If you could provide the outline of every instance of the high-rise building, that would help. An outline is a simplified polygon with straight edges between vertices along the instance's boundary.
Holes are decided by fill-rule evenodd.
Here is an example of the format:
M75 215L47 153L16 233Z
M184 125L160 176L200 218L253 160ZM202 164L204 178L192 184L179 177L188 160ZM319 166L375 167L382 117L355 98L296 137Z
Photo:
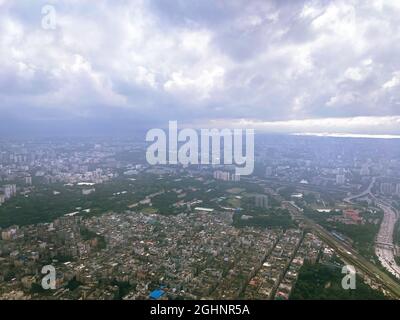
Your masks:
M5 195L4 194L0 194L0 207L5 201Z
M232 174L231 179L231 180L235 182L239 182L240 180L240 175L234 174Z
M336 175L336 183L337 185L341 185L345 184L346 178L345 180L345 175L343 174L340 174Z
M32 177L30 176L26 176L24 179L26 185L32 185Z
M232 173L232 175L229 171L225 171L217 170L218 171L214 171L213 175L214 179L218 180L227 181L232 181L236 182L240 181L240 176Z
M273 176L273 168L269 166L270 167L266 167L265 174L266 178L267 177Z
M266 195L259 194L255 196L255 206L261 208L268 208L268 196Z
M219 171L215 171L213 175L216 180L218 180L229 181L230 177L230 173L225 171L223 171L217 170Z
M380 190L381 194L388 195L394 194L393 193L393 185L392 183L384 182L380 184Z
M16 195L16 186L15 184L9 184L11 185L6 185L3 187L4 197L5 195L5 200L7 200Z
M370 174L370 170L368 166L369 165L363 165L360 171L360 175L365 176L371 175Z
M396 194L399 195L400 195L400 183L397 183L396 188Z

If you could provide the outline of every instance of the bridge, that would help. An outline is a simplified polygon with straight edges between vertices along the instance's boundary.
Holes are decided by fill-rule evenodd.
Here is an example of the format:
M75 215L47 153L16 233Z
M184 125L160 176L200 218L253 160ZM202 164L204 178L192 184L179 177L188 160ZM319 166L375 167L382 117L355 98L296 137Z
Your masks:
M387 249L394 249L394 245L391 243L379 241L376 241L375 244L379 247Z

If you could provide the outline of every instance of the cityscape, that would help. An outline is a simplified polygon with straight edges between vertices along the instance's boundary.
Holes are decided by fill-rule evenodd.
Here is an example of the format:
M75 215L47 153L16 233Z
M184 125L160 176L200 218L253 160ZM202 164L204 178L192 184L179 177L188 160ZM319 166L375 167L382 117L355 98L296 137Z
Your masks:
M261 135L256 137L255 170L252 176L236 176L232 165L147 165L145 158L145 143L125 140L94 141L88 140L3 142L1 146L0 267L0 299L124 299L128 300L157 299L167 300L190 299L254 299L258 300L289 299L399 299L399 247L400 153L397 140ZM344 290L341 286L343 265L355 265L358 285L355 290ZM42 289L42 266L53 265L56 271L56 289L46 290Z

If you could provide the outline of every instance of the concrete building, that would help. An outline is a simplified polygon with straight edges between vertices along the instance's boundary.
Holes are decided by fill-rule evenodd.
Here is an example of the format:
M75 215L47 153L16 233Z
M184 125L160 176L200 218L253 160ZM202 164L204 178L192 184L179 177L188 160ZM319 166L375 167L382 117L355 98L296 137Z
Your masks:
M273 176L273 168L271 167L266 167L265 174L266 177L270 177Z
M268 196L259 194L261 195L255 195L255 206L261 208L268 208Z
M230 173L226 171L222 171L218 170L219 171L215 171L213 175L215 180L229 181L230 179Z
M345 180L345 175L343 174L340 174L336 175L336 183L337 185L341 185L345 184L346 178Z
M5 200L7 200L16 195L16 185L14 184L8 184L10 185L6 185L3 187L3 191L5 198Z
M398 189L398 184L390 183L386 182L382 182L380 186L380 190L381 194L388 195L392 195L397 193L399 188Z
M215 171L214 171L213 175L214 179L218 180L227 181L239 182L240 180L240 175L237 175L228 171L224 171L219 170Z
M5 201L5 195L4 194L0 194L0 207Z

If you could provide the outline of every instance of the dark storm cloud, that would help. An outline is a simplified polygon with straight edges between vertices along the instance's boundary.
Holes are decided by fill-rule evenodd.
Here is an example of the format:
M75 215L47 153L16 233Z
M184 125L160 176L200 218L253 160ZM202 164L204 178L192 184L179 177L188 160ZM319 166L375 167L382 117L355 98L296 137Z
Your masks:
M392 1L244 1L240 0L228 1L181 0L173 1L37 1L33 2L0 0L0 110L3 115L2 130L11 128L50 127L83 129L85 122L88 129L102 131L117 127L121 128L162 126L169 120L177 120L185 124L236 123L258 126L262 123L269 129L271 121L278 121L282 128L296 126L304 130L312 119L328 119L323 123L333 126L331 118L337 118L340 125L334 130L353 131L375 123L386 123L393 132L400 110L400 31L400 5ZM41 27L42 9L45 4L55 5L57 30L45 30Z

